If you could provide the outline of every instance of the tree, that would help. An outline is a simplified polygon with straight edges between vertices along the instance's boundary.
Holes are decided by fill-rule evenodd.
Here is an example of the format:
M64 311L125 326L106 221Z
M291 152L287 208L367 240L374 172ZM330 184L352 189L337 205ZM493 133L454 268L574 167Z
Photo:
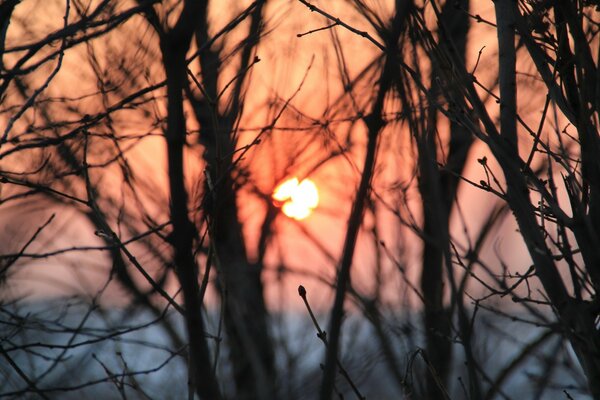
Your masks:
M380 397L489 399L514 395L538 398L551 391L570 397L570 391L600 398L600 342L597 286L600 165L596 162L598 111L598 12L586 2L496 0L488 11L480 3L464 1L326 2L255 2L224 4L198 0L130 2L67 0L36 7L31 1L0 2L0 214L5 226L0 255L0 348L3 396L64 396L245 398ZM287 219L270 197L276 185L289 176L315 178L322 193L322 204L306 222ZM511 378L537 370L541 379L518 389ZM488 358L485 352L510 343L505 355ZM520 243L528 255L510 258ZM307 308L300 315L288 303ZM512 223L519 235L507 233Z

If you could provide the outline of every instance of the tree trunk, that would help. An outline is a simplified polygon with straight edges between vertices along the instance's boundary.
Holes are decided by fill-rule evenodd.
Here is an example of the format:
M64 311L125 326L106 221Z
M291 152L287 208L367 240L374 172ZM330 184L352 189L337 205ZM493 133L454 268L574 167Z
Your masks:
M587 303L570 297L553 259L537 221L534 208L529 197L529 189L523 172L518 169L521 164L518 152L517 136L516 72L516 53L514 44L516 19L518 11L514 0L498 0L495 2L499 48L500 108L501 131L499 137L492 135L492 149L502 168L507 182L507 199L517 221L520 230L536 269L536 274L540 280L550 301L557 313L560 321L566 330L566 336L570 341L587 377L591 393L594 398L600 398L600 332L596 329L594 320L596 316ZM586 158L582 139L582 147L584 162Z
M236 144L234 129L236 121L240 116L243 97L242 90L246 74L252 59L252 54L262 34L262 17L265 1L259 1L248 9L250 22L249 31L240 55L241 61L231 92L231 100L226 110L220 110L216 102L219 91L220 62L221 53L206 44L211 42L206 7L202 9L196 34L197 46L201 49L199 58L204 92L201 99L191 99L196 117L200 124L200 141L204 147L204 157L215 189L206 186L211 206L206 209L212 226L212 238L216 251L219 292L224 303L224 321L236 389L236 399L273 399L276 395L276 378L274 349L269 330L269 314L265 304L262 280L262 259L253 264L248 261L237 204L237 193L233 176L235 168L233 155Z
M431 372L427 372L427 398L443 398L442 388L437 387L439 381L447 385L452 359L451 329L452 317L444 305L444 266L450 254L449 229L450 217L458 186L460 176L466 163L467 155L473 141L470 132L453 120L450 125L450 138L446 168L440 172L437 164L436 143L437 108L432 104L428 110L429 116L427 137L418 139L420 171L419 190L421 195L424 213L423 229L424 241L421 276L421 289L424 299L423 321L425 333L427 355L438 376L434 377ZM463 10L468 10L469 0L463 0L458 3L448 0L442 9L439 23L443 25L448 36L441 40L451 40L451 46L456 52L457 59L464 64L469 21L469 17ZM437 79L443 75L439 61L432 59L432 98L437 98L440 89L437 84ZM469 332L461 332L465 346L470 346ZM452 273L451 266L447 264L448 272ZM476 379L471 384L476 384Z
M183 151L186 140L186 127L183 109L183 90L186 77L185 57L194 31L194 19L198 17L200 1L186 1L181 15L174 28L161 38L161 48L167 81L167 126L165 134L167 145L171 221L173 226L170 240L174 250L174 259L178 278L181 285L185 307L185 316L188 338L192 380L199 396L206 399L219 399L221 395L212 369L208 347L205 338L205 332L200 303L197 270L192 247L196 231L188 215L188 197L184 182Z

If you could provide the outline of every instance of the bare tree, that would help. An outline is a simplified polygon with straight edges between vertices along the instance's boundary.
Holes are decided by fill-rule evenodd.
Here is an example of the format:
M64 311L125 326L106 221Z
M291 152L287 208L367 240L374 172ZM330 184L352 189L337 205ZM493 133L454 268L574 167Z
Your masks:
M565 395L600 396L600 348L598 288L598 121L598 11L588 2L498 0L492 4L464 1L249 1L242 4L189 0L127 2L70 0L44 3L11 0L0 2L0 288L0 372L5 380L0 397L178 397L267 399L284 398L473 398L482 399ZM285 217L270 195L279 182L289 177L316 179L323 201L308 220L298 221Z

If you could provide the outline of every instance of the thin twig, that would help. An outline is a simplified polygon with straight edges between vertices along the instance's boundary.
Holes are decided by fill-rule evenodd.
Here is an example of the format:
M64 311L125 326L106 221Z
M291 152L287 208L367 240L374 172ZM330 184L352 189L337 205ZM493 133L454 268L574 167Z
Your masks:
M307 299L307 293L305 288L301 284L298 288L298 294L302 299L305 305L313 323L317 331L317 336L323 343L326 348L327 348L329 344L327 340L327 336L326 332L322 330L317 320ZM346 380L351 387L355 394L359 400L365 400L366 398L361 393L350 377L348 373L339 360L340 359L336 359L337 367L338 365L339 372Z

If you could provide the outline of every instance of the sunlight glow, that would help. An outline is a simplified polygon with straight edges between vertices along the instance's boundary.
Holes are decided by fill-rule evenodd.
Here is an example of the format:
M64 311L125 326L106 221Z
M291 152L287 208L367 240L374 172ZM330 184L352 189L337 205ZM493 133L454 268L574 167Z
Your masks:
M272 197L276 206L281 206L283 213L287 216L294 219L299 220L307 218L317 206L319 201L318 191L316 185L309 179L305 179L300 182L296 177L294 177L277 186Z

